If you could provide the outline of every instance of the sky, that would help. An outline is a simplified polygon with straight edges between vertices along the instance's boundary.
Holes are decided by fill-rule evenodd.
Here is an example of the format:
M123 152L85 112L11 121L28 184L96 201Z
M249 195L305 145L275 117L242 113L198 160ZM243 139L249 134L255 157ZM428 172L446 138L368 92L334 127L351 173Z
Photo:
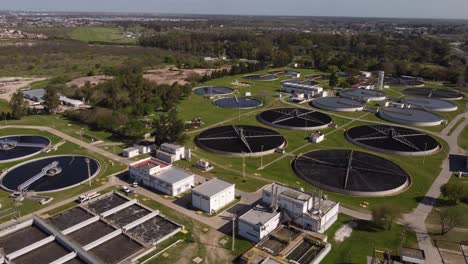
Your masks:
M0 9L5 10L48 11L74 11L97 12L127 12L160 13L209 14L261 15L313 16L340 16L363 17L390 17L468 19L468 0L0 0Z

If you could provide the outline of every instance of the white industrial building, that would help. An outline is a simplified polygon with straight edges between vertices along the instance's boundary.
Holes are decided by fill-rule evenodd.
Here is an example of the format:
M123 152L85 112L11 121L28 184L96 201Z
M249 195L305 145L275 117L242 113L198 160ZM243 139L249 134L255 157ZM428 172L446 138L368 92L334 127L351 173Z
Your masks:
M289 82L285 82L284 81L282 90L285 92L295 94L304 94L304 97L308 98L315 97L325 96L323 88L315 85L311 85L298 83Z
M304 229L322 233L328 229L338 218L339 204L340 203L325 199L322 195L316 194L311 194L279 184L272 184L271 187L264 188L262 192L262 203L269 206L274 209L279 208L286 218L287 218Z
M149 153L155 149L155 145L153 144L135 144L131 147L127 148L123 150L122 155L123 156L128 158L132 158L137 156Z
M235 200L235 184L230 183L217 179L213 179L203 184L198 186L192 190L192 206L205 212L210 213L216 213L220 209L221 209Z
M139 148L134 147L131 147L123 149L122 156L129 158L132 158L137 156L141 154L140 153L138 149Z
M27 88L22 90L23 96L24 98L32 101L38 104L41 104L45 102L44 98L47 92L45 89L33 89ZM60 102L64 105L74 107L79 107L84 105L84 102L80 100L72 99L59 94L58 93Z
M257 206L250 210L238 218L238 235L255 243L257 243L270 234L274 230L277 228L280 223L281 216L280 212L267 207Z
M190 172L174 167L170 164L152 157L150 157L136 162L129 165L129 169L130 179L142 185L156 190L168 195L175 196L187 191L191 189L194 185L194 175Z
M168 163L172 163L174 162L185 158L185 147L183 146L178 145L170 143L165 143L160 146L160 149L156 151L156 157Z

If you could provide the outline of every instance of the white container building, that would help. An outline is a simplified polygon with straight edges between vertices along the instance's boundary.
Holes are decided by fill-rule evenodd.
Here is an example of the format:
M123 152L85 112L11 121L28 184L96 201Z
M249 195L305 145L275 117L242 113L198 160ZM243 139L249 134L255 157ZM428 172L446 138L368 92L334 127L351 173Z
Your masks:
M175 196L187 191L191 189L194 185L194 175L190 172L174 167L170 164L160 160L150 157L129 165L130 180L137 182L141 185L149 187L168 195Z
M217 179L213 179L203 184L198 186L192 190L192 206L203 211L211 214L216 212L221 209L235 200L235 184L230 183Z
M257 206L250 210L238 218L238 235L252 242L257 243L267 236L278 227L281 217L281 213L277 211L274 211L267 207Z
M139 155L140 153L138 148L134 147L128 147L130 148L125 148L122 153L122 156L129 158L132 158Z

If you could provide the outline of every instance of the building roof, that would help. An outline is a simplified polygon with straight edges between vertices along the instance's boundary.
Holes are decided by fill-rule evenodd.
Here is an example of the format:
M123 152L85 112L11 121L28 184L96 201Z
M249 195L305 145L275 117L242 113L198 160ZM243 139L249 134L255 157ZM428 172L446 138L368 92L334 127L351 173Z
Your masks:
M277 211L276 212L266 207L260 206L256 206L238 218L241 220L250 224L255 225L259 225L257 224L263 225L279 214L281 213Z
M59 99L61 101L67 104L76 105L80 105L84 104L84 102L80 100L69 98L64 96L60 96Z
M125 152L139 151L138 150L138 148L134 147L129 147L122 150Z
M176 150L183 147L184 146L176 145L178 144L168 143L164 143L161 145L167 148L169 148L173 150Z
M400 255L403 257L409 257L418 259L423 260L425 259L425 255L423 250L419 249L406 247L402 247L400 251Z
M293 199L298 200L306 201L312 197L310 194L291 188L290 187L279 184L275 184L273 185L275 189L278 188L278 194L280 194ZM268 193L271 193L271 187L268 187L264 188L264 191Z
M32 98L36 98L40 100L46 95L46 90L44 89L31 89L29 90L23 90L23 95Z
M187 171L174 167L168 167L168 168L161 170L157 173L151 176L157 178L160 180L170 184L173 184L186 179L195 175Z
M193 192L195 192L208 197L212 197L217 194L235 185L233 184L216 178L204 183L193 189Z

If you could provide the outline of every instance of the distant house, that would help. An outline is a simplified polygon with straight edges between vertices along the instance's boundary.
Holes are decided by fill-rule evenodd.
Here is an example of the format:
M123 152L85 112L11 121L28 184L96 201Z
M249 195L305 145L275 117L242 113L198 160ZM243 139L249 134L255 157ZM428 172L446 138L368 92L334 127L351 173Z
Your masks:
M32 101L37 103L38 104L42 104L45 102L44 98L47 92L45 89L32 89L28 88L23 90L23 96L24 98ZM64 105L74 107L79 107L85 104L84 103L84 102L80 100L72 99L59 94L58 93L60 102Z

